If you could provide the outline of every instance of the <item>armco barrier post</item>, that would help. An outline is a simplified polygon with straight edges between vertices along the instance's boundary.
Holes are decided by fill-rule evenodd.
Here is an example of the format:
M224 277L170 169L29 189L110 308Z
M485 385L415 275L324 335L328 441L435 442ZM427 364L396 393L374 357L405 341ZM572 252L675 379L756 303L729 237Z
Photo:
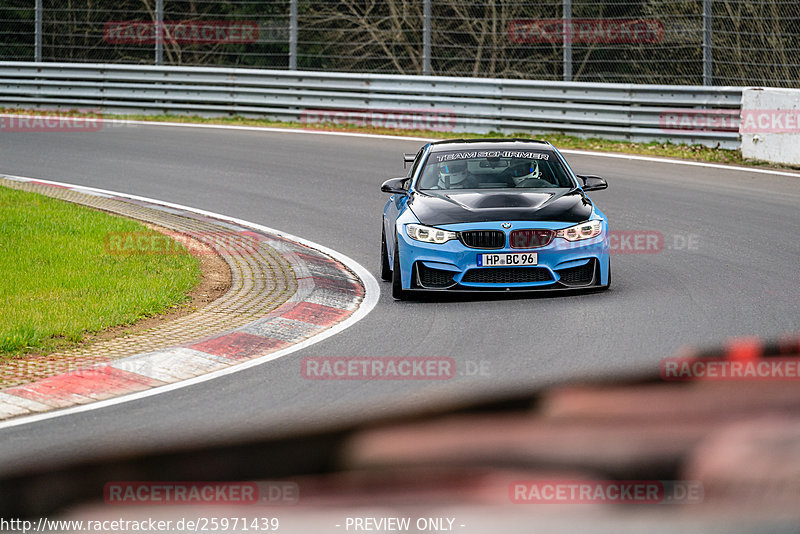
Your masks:
M563 46L563 81L572 81L572 4L571 0L563 0L562 9L562 16L563 22L562 26Z
M42 34L43 28L43 5L42 0L36 0L35 9L35 50L34 54L36 62L42 62L42 46L43 38Z
M711 86L713 83L713 74L712 69L713 65L712 36L712 0L703 0L703 15L702 19L703 27L703 42L702 46L703 52L703 86Z
M290 0L290 12L289 45L289 70L297 70L297 55L298 33L298 7L297 0Z
M423 75L431 75L431 0L424 0L423 5Z
M155 47L155 56L154 61L155 65L163 65L163 41L162 37L163 33L163 0L156 0L155 21L156 32Z

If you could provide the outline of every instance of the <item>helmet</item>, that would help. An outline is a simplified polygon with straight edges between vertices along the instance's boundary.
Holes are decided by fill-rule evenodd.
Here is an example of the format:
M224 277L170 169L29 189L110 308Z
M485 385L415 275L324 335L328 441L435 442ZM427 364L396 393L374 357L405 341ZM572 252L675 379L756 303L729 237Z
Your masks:
M537 179L541 177L541 172L537 162L531 162L530 165L517 167L512 174L512 178L516 186L518 186L525 181L529 179Z
M443 163L439 164L439 174L438 187L442 189L448 189L452 187L460 187L462 183L467 177L467 166L465 161L456 161L454 162Z

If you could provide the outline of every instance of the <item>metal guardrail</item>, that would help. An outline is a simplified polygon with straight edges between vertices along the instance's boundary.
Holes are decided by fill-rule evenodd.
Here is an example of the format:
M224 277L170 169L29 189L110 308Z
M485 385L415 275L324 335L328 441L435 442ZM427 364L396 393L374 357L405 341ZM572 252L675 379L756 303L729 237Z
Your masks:
M108 64L0 62L0 107L63 109L88 109L111 113L194 114L205 116L237 115L300 122L353 122L367 125L482 133L495 132L563 133L573 135L645 142L655 140L738 148L740 141L737 125L722 121L693 120L697 117L739 116L742 88L561 82L449 77L411 76L193 67L168 67Z

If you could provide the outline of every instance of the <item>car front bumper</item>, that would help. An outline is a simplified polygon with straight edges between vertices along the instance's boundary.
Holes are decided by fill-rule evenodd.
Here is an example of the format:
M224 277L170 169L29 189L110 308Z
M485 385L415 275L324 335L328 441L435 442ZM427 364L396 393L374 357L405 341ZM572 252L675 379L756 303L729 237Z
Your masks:
M458 232L469 230L499 230L506 234L505 247L497 249L470 248L460 240L451 240L443 244L434 244L413 240L405 233L405 224L398 224L398 242L403 289L421 290L484 291L517 291L575 289L608 285L609 276L609 250L607 221L601 218L603 226L601 234L594 238L571 242L561 238L555 238L545 247L519 249L510 247L508 238L510 231L522 229L544 229L557 230L573 225L565 222L511 221L511 228L503 228L500 222L460 224L437 226L443 229ZM478 265L478 254L495 254L524 253L537 253L537 264L528 266L497 266L487 267Z

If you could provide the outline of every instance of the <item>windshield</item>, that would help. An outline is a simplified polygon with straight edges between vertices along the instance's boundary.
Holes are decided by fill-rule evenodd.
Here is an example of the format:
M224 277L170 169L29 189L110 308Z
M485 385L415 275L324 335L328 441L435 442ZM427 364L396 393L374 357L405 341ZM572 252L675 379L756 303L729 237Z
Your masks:
M462 151L433 152L428 158L417 185L418 190L437 190L497 188L517 188L521 189L542 188L573 188L573 183L566 170L553 152L520 150Z

